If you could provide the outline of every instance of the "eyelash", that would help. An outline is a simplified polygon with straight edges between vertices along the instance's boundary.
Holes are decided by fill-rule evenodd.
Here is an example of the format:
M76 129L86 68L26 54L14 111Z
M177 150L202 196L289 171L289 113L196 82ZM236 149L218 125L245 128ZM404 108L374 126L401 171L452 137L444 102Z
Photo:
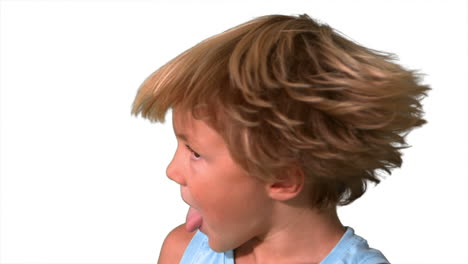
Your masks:
M201 155L194 151L189 145L185 145L187 149L191 152L194 158L197 159L201 158Z

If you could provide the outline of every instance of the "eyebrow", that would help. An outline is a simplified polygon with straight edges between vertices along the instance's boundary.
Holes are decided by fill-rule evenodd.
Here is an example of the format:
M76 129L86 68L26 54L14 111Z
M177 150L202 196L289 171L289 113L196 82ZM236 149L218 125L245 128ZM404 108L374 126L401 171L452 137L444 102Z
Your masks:
M182 133L175 133L176 137L181 139L185 141L189 141L188 138L188 136Z
M176 138L180 139L186 142L191 145L193 144L196 145L198 144L198 141L190 135L192 134L190 133L184 133L186 132L183 128L181 132L179 129L180 128L175 125L177 124L173 124L173 128ZM188 132L190 131L186 131Z

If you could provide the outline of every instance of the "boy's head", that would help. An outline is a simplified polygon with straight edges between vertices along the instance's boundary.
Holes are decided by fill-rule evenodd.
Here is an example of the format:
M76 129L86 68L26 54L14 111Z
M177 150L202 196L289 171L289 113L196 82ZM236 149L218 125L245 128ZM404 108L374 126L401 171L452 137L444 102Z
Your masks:
M174 107L204 121L222 136L234 161L253 176L265 180L280 179L282 174L294 166L303 172L310 187L311 204L316 207L348 204L361 196L365 191L367 181L379 183L378 171L390 172L392 168L398 167L402 164L400 149L406 146L405 137L406 133L424 123L420 101L429 88L420 84L417 75L393 63L391 55L365 48L345 38L326 25L320 24L305 15L297 16L272 15L257 18L207 39L183 53L156 71L142 84L133 105L133 112L154 121L163 122L166 112Z

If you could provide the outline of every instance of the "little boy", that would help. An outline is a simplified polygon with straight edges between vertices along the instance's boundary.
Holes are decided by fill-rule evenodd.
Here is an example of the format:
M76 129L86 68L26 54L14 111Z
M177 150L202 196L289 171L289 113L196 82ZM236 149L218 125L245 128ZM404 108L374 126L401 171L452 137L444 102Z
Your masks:
M176 228L166 237L158 263L240 263L389 263L380 251L370 248L365 240L355 234L352 228L343 226L337 216L336 207L349 204L364 194L368 182L379 183L378 171L390 172L391 168L400 167L402 163L400 149L406 147L405 134L424 123L420 101L430 88L419 84L418 76L394 63L390 55L363 47L345 38L326 25L317 23L307 15L295 16L273 15L257 18L207 39L183 53L153 73L141 86L134 102L133 112L154 121L163 122L167 110L172 109L173 125L178 144L174 157L167 169L167 176L180 185L182 197L190 207L185 224Z

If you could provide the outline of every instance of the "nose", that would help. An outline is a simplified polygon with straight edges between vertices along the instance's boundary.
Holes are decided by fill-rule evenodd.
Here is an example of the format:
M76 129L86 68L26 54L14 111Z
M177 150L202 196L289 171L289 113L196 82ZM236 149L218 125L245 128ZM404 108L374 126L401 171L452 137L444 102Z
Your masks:
M186 184L185 179L181 170L181 167L178 165L177 156L175 155L172 160L169 164L166 169L166 173L167 177L180 185L184 185Z

